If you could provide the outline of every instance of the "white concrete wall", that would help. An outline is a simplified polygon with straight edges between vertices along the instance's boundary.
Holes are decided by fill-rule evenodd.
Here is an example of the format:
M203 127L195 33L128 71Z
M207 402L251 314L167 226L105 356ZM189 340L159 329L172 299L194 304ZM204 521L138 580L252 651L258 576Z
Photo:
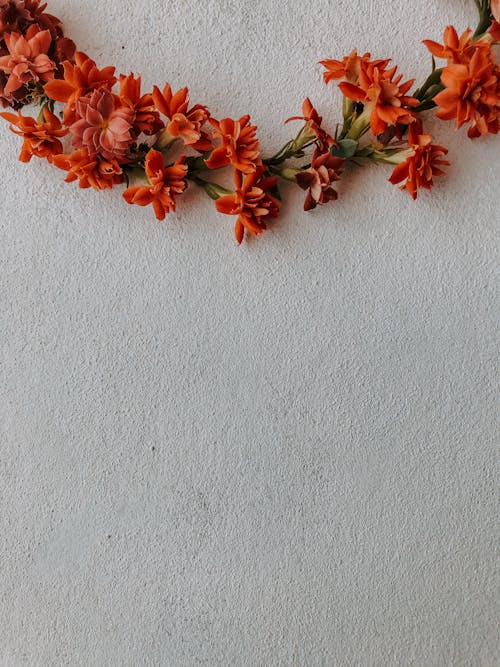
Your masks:
M444 123L429 126L450 149L449 177L416 203L387 182L388 170L366 167L341 183L341 201L309 215L301 211L302 194L288 189L282 217L265 238L236 248L230 219L218 215L202 193L189 193L180 203L178 214L159 225L149 211L124 205L119 192L95 194L62 184L62 174L40 163L25 166L15 162L19 144L2 125L0 162L2 176L0 270L1 299L0 472L0 660L1 666L163 666L489 666L498 665L498 578L493 557L497 541L499 427L494 403L498 366L498 137L472 143ZM147 2L52 0L49 9L63 18L72 37L101 63L145 73L146 83L190 84L194 100L206 102L217 116L251 114L270 153L290 135L280 122L297 111L308 93L332 124L339 115L332 91L321 83L320 57L341 57L355 46L381 56L392 55L408 77L425 77L430 61L420 39L439 39L447 22L463 27L475 21L473 0L286 2L227 0Z

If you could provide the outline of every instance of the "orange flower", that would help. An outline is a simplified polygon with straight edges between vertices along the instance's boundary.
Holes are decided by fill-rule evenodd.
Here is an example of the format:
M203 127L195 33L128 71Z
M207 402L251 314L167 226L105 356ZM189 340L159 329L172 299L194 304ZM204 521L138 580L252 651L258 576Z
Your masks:
M159 132L164 126L154 105L152 94L146 94L141 96L141 76L135 78L132 72L129 76L120 75L120 92L119 94L122 105L127 107L134 113L133 130L136 137L142 132L148 135L153 135Z
M474 53L468 63L447 65L443 71L441 79L445 89L436 95L434 100L438 107L437 116L445 120L456 119L458 129L465 123L470 123L467 136L474 138L487 133L497 134L500 129L500 83L499 68L494 65L491 56L491 52L479 47Z
M488 42L484 40L480 40L472 42L473 31L470 29L465 30L460 37L453 26L447 26L444 32L443 41L443 45L431 40L424 40L423 42L431 53L436 57L448 60L448 64L468 62L477 48L489 48Z
M259 142L256 136L256 127L249 124L251 116L247 115L237 121L227 118L220 121L210 118L210 122L215 128L214 136L222 141L222 145L214 150L206 163L208 169L216 169L231 164L238 170L245 174L253 173L261 163L259 156Z
M111 90L117 80L114 75L115 67L105 67L102 71L98 69L95 62L85 54L79 51L75 55L75 65L69 61L63 62L64 72L64 78L51 80L44 88L47 96L53 100L66 103L64 114L64 122L69 125L76 120L75 113L76 100L97 88L104 88Z
M52 163L59 168L68 172L65 182L72 182L79 179L79 188L88 188L92 187L96 190L110 189L115 185L124 182L124 177L122 169L116 160L106 160L98 156L90 156L88 152L84 149L80 149L69 155L57 155L52 158Z
M340 180L341 175L344 162L343 158L336 158L328 151L322 154L318 151L314 151L311 166L309 169L299 172L296 177L296 181L301 188L308 191L304 206L305 211L313 209L318 205L322 205L338 198L338 194L332 186L333 182Z
M181 138L185 145L189 145L200 152L211 150L212 144L207 134L201 130L210 115L206 107L198 104L189 109L189 94L187 86L173 94L170 84L166 84L162 93L156 85L154 87L152 96L157 109L170 121L167 127L166 134L162 142L166 144L174 139Z
M332 146L336 144L335 140L321 127L322 123L322 118L312 104L309 98L306 98L303 103L302 110L303 116L292 117L286 120L285 123L295 120L304 120L306 123L306 128L309 132L312 138L316 137L319 149L323 152Z
M164 220L166 214L176 209L175 195L181 194L187 187L186 178L188 169L185 163L185 156L181 156L170 168L165 166L162 154L152 148L148 153L145 163L145 169L150 185L144 186L133 186L127 189L123 195L127 203L142 206L152 205L158 220Z
M277 177L262 178L265 168L261 166L257 166L255 172L244 176L240 170L235 171L235 177L236 192L217 199L216 207L219 212L228 215L238 216L235 225L235 236L237 243L241 244L245 233L256 236L260 236L266 228L265 220L277 217L280 204L276 198L268 193L277 183Z
M1 116L12 124L11 129L14 133L24 138L24 142L19 159L23 162L29 162L33 156L41 158L46 158L50 160L55 155L62 153L63 147L59 138L65 136L69 131L63 128L58 118L45 107L42 112L46 122L40 124L33 118L23 116L20 112L16 115L11 113L0 113ZM12 126L19 128L17 131Z
M498 133L500 126L500 69L495 63L491 49L491 41L487 39L473 41L472 29L466 30L459 38L454 26L448 26L445 31L443 45L428 40L424 42L433 55L447 59L448 63L442 72L441 79L444 89L435 96L434 101L438 107L437 116L445 120L456 119L458 128L469 122L468 136L474 138L487 133Z
M411 80L401 83L402 74L395 77L397 67L387 70L380 64L387 61L375 61L366 63L362 63L359 78L358 85L348 82L339 83L339 88L346 97L356 102L361 102L365 108L363 113L368 117L372 133L377 136L385 132L388 128L402 124L411 124L415 119L415 113L406 107L414 107L419 105L419 101L407 94L415 80Z
M93 91L89 96L81 97L76 103L76 110L77 120L71 125L70 130L73 136L72 145L77 148L84 148L90 156L99 155L108 160L126 161L134 138L131 133L133 118L133 113L128 107L120 106L120 99L104 87Z
M4 89L4 94L8 96L29 83L41 81L46 82L54 77L55 63L46 55L53 41L48 30L41 31L37 25L32 25L24 35L15 32L3 35L9 54L0 57L0 70L6 73L9 77Z
M449 161L442 159L448 153L447 149L441 146L432 144L432 135L424 133L420 120L409 126L408 137L410 148L405 151L401 151L401 161L394 170L389 180L394 184L406 181L401 187L402 190L406 189L413 199L417 199L418 188L431 189L433 185L433 176L443 176L445 172L440 167L449 166Z
M475 53L479 50L484 50L486 56L490 58L491 50L491 40L487 37L479 40L475 40L471 29L465 30L460 37L453 26L449 26L444 30L443 45L431 40L424 40L424 43L432 54L436 57L446 59L449 65L454 64L468 64ZM495 29L493 24L490 29L490 32Z
M328 70L323 75L324 81L328 84L331 80L345 79L349 82L356 84L359 80L362 65L366 64L370 62L371 54L366 52L363 56L358 56L356 48L349 56L344 57L342 61L327 59L319 62ZM388 59L384 60L376 60L371 63L384 70L390 61Z

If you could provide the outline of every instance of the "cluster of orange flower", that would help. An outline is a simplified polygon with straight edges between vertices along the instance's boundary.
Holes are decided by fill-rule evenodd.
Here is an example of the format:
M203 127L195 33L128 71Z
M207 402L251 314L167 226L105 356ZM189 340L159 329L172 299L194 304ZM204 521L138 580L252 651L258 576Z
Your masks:
M205 105L191 105L187 87L174 93L169 85L142 94L141 79L133 74L115 76L115 67L99 68L91 58L75 49L74 43L63 34L60 20L46 12L39 0L0 0L0 103L17 111L0 113L11 125L11 129L24 139L20 159L27 163L33 156L44 158L67 173L66 181L78 181L80 187L101 190L125 183L124 199L130 204L152 206L159 221L176 208L176 200L191 183L201 186L214 201L218 212L235 217L235 237L239 244L247 234L260 237L268 221L278 216L280 204L279 179L290 181L306 191L305 211L338 198L334 185L341 178L346 161L368 160L395 165L390 180L416 198L419 188L432 189L434 176L442 175L447 149L434 143L431 135L423 129L422 113L437 106L437 117L447 120L455 119L458 128L467 123L469 138L500 131L500 67L494 56L493 45L500 40L500 0L476 0L481 19L477 31L467 30L459 37L454 27L446 28L442 45L432 41L424 42L433 56L447 61L443 68L437 69L433 58L433 69L425 84L411 94L414 80L404 81L387 59L372 60L370 53L360 55L355 51L341 60L323 60L325 83L336 82L343 95L343 120L332 134L323 127L323 120L308 98L303 104L302 115L288 119L302 121L300 132L273 157L263 158L251 117L215 120ZM208 179L206 175L230 166L234 173L234 190L229 190ZM41 107L38 118L23 115L20 109L31 104ZM180 157L168 160L174 145L186 147ZM56 104L62 105L59 115L54 112Z

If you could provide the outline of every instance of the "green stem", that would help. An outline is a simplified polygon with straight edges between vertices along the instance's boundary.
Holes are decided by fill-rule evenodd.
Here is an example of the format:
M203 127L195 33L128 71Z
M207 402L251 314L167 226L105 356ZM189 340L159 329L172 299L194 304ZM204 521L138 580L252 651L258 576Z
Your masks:
M282 164L285 160L290 159L294 154L294 139L285 144L278 153L271 157L263 160L263 164L270 167L275 166Z
M205 160L208 159L208 156L202 155L201 156L189 157L186 162L188 166L189 172L190 174L195 172L208 171Z
M41 108L37 118L37 124L40 125L44 123L45 122L44 111L45 107L46 109L46 105L43 105Z
M292 182L297 183L296 178L297 174L301 173L301 169L286 168L282 170L281 170L279 174L278 175L283 179Z
M492 21L492 16L491 11L490 0L475 0L478 9L479 15L479 22L477 27L472 37L473 41L481 36L486 33L491 25Z
M412 96L422 102L427 101L431 97L430 93L433 93L436 86L442 86L441 81L441 76L444 68L434 68L434 60L433 58L433 70L424 83ZM434 97L434 94L431 96Z
M269 167L281 165L288 159L303 157L304 150L313 145L316 140L316 136L307 123L306 123L300 131L296 138L286 143L277 154L269 158L263 159L263 164Z
M370 126L370 117L366 107L362 114L355 119L352 123L346 135L346 139L351 139L357 141L369 130ZM343 138L344 133L342 133L341 136Z
M233 192L223 187L216 183L203 180L197 176L188 173L188 179L190 180L202 188L211 199L216 200L226 195L234 194Z

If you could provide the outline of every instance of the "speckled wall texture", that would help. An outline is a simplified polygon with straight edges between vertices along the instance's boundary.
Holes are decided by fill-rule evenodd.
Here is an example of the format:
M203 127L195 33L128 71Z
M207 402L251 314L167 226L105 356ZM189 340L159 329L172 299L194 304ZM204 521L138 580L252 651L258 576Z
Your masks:
M206 666L237 667L498 666L498 578L493 559L497 541L499 424L494 410L498 361L498 202L499 140L491 137L472 144L446 124L431 121L430 130L451 149L449 177L415 203L389 183L383 167L360 169L340 185L340 201L308 215L301 212L302 193L288 189L282 218L264 238L236 248L229 219L218 215L202 193L187 193L176 214L160 225L150 211L124 205L118 192L95 194L62 183L62 174L46 165L15 163L19 142L1 125L0 277L1 292L0 477L0 664L4 667ZM207 103L217 117L252 114L266 151L276 150L291 133L280 121L297 113L307 93L334 127L339 99L322 84L319 58L342 56L354 48L394 58L408 77L425 77L431 61L420 39L439 39L447 22L464 27L476 20L473 0L271 2L267 0L98 1L52 0L49 9L63 18L70 34L101 63L144 73L145 83L190 84L194 100Z

